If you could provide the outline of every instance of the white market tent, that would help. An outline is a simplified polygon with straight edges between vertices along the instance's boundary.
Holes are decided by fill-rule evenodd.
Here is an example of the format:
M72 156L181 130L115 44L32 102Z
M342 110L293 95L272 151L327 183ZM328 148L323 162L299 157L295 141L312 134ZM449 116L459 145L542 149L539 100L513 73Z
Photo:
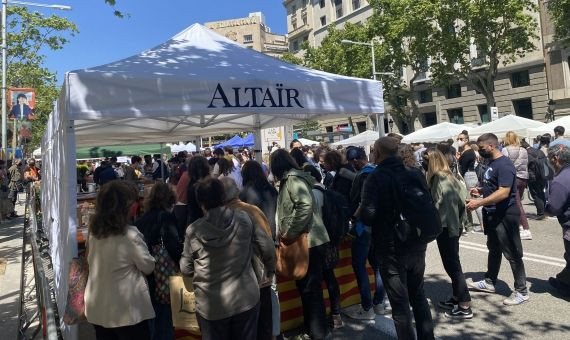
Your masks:
M307 139L303 138L299 138L298 140L300 141L303 146L307 146L318 145L320 144L320 142Z
M570 135L570 116L566 116L561 118L560 118L553 121L537 128L528 129L530 139L537 136L537 135L541 135L547 133L554 135L553 129L558 126L563 126L565 129L565 134L566 136Z
M64 312L67 295L67 278L70 259L77 255L76 176L75 154L76 146L98 146L103 145L162 142L169 140L188 140L190 136L202 136L253 129L256 137L256 151L261 149L261 128L274 127L305 119L318 119L323 116L367 115L385 112L381 82L335 75L290 64L246 48L196 23L159 46L125 59L89 69L73 71L66 74L61 94L48 121L42 142L44 179L42 183L42 208L46 232L49 238L56 290L56 298L59 310ZM66 327L63 332L66 339L76 339L75 327Z
M197 149L196 145L192 144L194 143L189 142L186 144L182 143L184 142L180 142L177 144L167 144L168 147L169 145L172 153L176 153L184 151L189 152L195 152Z
M473 140L486 133L494 133L500 140L504 138L506 133L510 131L514 132L522 138L529 137L529 129L541 127L545 125L544 123L537 121L528 119L514 115L506 115L499 119L482 125L469 131L470 139Z
M376 131L366 130L366 131L351 137L332 144L334 146L356 146L363 147L373 145L379 137L379 133Z
M449 139L455 139L463 130L467 130L471 134L472 129L468 126L455 124L447 122L443 122L441 123L427 127L409 134L402 139L402 143L410 144L411 143L433 143L445 141Z

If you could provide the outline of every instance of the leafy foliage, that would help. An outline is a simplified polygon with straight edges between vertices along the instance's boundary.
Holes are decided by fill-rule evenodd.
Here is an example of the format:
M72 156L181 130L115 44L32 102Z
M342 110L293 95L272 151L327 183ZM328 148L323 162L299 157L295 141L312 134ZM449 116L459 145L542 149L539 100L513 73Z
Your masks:
M445 85L454 80L461 79L471 82L472 86L486 97L488 106L494 106L494 84L500 64L508 65L523 57L528 53L536 49L533 40L537 39L538 22L532 14L538 10L534 0L439 0L438 11L435 16L435 22L440 29L430 38L433 52L431 69L435 80L439 85ZM475 56L472 50L472 46L476 46L477 52Z
M8 10L7 53L7 85L13 87L30 87L36 89L36 103L35 114L37 118L32 124L32 137L29 149L39 145L49 115L53 107L53 102L57 99L60 90L56 83L56 75L43 66L46 56L41 52L47 50L60 50L78 30L76 25L66 19L55 15L45 16L38 12L31 12L27 8L10 6Z
M570 0L550 0L548 3L548 9L553 21L555 28L556 35L556 39L563 40L567 42L570 37Z

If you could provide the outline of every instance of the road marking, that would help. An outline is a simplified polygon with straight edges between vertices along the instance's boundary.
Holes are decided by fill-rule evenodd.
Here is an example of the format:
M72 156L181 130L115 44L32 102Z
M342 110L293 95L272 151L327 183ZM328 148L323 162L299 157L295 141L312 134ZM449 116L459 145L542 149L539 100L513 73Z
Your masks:
M562 268L564 268L566 265L565 261L563 260L551 257L534 254L529 253L525 253L523 260L528 261L539 263L546 264ZM480 244L469 242L464 241L460 241L460 247L467 249L488 253L488 249L484 246Z

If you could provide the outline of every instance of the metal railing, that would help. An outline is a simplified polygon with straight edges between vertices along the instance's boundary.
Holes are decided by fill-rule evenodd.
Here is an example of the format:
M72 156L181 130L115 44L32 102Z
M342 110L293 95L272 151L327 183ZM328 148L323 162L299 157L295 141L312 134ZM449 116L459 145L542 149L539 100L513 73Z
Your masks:
M22 256L22 268L20 298L20 311L19 315L20 325L17 339L34 339L41 332L43 339L52 340L58 340L63 339L61 332L54 291L46 274L46 268L51 268L47 241L41 234L43 229L38 226L36 193L32 184L26 189L25 215ZM35 292L35 311L29 311L26 304ZM27 266L32 266L34 286L30 285L32 281L27 279ZM36 327L30 336L28 329Z

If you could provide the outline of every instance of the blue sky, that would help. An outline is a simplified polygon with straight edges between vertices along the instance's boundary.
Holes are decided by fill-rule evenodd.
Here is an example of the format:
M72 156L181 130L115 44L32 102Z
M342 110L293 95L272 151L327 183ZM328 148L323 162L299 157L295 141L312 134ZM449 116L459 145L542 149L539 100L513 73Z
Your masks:
M284 34L286 30L286 13L281 0L210 0L206 1L194 0L117 0L117 9L130 14L129 18L119 19L114 16L112 8L104 4L104 0L40 0L44 3L72 5L72 11L55 11L43 9L35 9L47 14L52 13L65 17L76 23L80 31L62 51L47 51L46 67L57 73L59 81L67 71L100 65L130 56L160 44L192 24L234 18L247 17L250 12L260 11L264 13L267 23L273 32Z

